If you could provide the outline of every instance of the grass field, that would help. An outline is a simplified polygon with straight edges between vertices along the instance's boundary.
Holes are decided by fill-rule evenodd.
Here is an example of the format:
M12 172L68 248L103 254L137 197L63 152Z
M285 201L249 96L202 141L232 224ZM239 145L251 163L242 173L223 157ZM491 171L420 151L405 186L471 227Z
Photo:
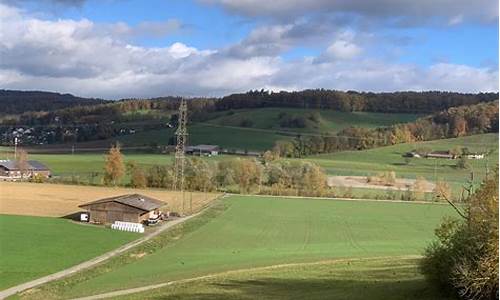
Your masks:
M398 177L409 178L414 178L417 176L422 176L431 181L435 181L435 177L452 183L454 187L458 187L466 181L470 174L471 170L474 170L478 184L483 176L484 178L487 163L492 171L498 162L498 134L483 134L457 138L415 143L401 144L361 151L349 151L308 157L307 159L316 163L323 167L328 174L337 175L356 175L360 176L375 175L380 172L391 171L395 171ZM441 159L435 159L413 158L408 166L405 162L402 154L423 146L427 147L433 150L448 150L457 147L466 147L471 151L486 151L493 150L488 159L476 160L468 160L473 169L458 169L455 167L457 160Z
M396 114L363 112L344 112L328 110L300 109L296 108L260 108L256 109L249 109L235 110L217 113L217 117L211 119L206 123L228 126L241 126L241 121L247 119L253 122L252 128L264 129L285 130L314 133L322 133L326 132L331 133L337 132L348 127L361 127L370 128L387 126L398 123L404 123L411 122L417 119L420 115L412 114ZM306 116L311 113L319 113L319 119L317 123L313 123L303 128L288 128L280 126L280 114L284 113L290 116Z
M0 182L0 213L6 214L62 217L82 210L77 205L103 198L120 195L138 193L158 199L167 203L167 208L172 211L183 212L187 214L198 211L205 206L215 198L218 194L195 192L185 192L184 211L183 208L183 198L181 193L172 191L149 189L145 190L139 189L103 187L29 183L7 182Z
M433 237L433 230L444 216L454 213L447 205L427 204L346 201L240 196L232 196L225 199L211 211L218 209L218 213L209 212L188 222L183 229L168 233L172 235L167 245L154 251L142 250L145 256L134 260L127 259L131 253L97 269L41 288L40 294L26 294L27 298L48 295L52 297L73 297L185 278L237 269L253 268L276 264L309 262L347 258L419 255Z
M286 132L334 133L351 126L371 128L414 121L418 116L414 114L392 114L361 112L343 112L324 110L281 108L260 108L256 109L236 110L228 112L215 112L210 115L205 122L194 122L188 126L188 140L190 145L201 144L215 144L227 149L232 149L255 151L262 151L271 149L276 141L289 139L295 135ZM106 140L100 140L81 143L76 145L77 148L105 148L118 141L125 147L160 145L167 145L172 137L174 137L175 128L165 128L153 130L139 131L135 134L121 136ZM279 126L279 115L282 111L291 115L304 115L315 112L320 112L320 122L311 127L301 128L288 128ZM240 127L242 119L250 119L255 123L250 128ZM46 145L46 149L66 147L70 149L72 144L65 145Z
M379 300L444 300L448 298L440 294L438 290L425 281L418 268L418 260L411 258L399 258L395 257L390 259L348 260L330 261L310 264L290 265L268 268L245 270L224 273L213 277L178 282L167 287L109 299L140 300L183 299L191 300L198 299L226 300L275 299L305 299L318 300L322 299Z
M53 273L97 256L139 237L139 234L112 230L102 227L77 224L65 219L40 217L6 215L0 214L0 290L21 283L49 274Z

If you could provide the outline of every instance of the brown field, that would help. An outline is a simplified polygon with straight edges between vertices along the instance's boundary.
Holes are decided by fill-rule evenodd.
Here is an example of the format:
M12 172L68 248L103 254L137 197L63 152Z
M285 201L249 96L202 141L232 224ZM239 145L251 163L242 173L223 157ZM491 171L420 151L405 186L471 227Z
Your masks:
M135 193L146 195L167 202L169 211L183 212L183 198L181 193L177 192L153 189L141 189L85 186L29 183L9 182L0 182L0 214L26 215L60 217L72 214L81 210L78 205L95 200L107 197ZM214 193L189 192L185 192L184 200L184 214L196 213L219 195ZM189 208L192 202L192 210Z

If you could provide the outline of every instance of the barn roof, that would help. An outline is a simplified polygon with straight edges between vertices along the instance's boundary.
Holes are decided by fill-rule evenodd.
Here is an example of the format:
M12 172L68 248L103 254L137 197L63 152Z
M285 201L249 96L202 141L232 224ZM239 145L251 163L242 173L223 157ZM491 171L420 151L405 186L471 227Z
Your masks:
M190 146L186 147L186 150L189 151L217 151L219 148L219 146L215 145L199 144L201 145Z
M49 170L49 168L43 164L38 161L34 160L29 160L28 162L31 167L31 169L38 170Z
M130 206L146 211L151 211L155 209L159 208L165 205L166 203L162 201L146 196L139 194L128 194L126 195L116 196L102 199L83 204L78 207L84 207L89 205L110 202L117 202L126 205Z
M27 169L38 171L48 171L49 169L48 167L38 161L34 160L30 160L26 162L28 163ZM20 170L20 168L17 161L13 160L0 160L0 166L2 166L9 170Z

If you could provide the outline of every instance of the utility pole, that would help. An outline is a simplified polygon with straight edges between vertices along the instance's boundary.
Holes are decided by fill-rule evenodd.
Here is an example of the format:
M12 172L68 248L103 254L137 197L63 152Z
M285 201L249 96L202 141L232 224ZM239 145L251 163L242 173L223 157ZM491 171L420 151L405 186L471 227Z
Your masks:
M14 154L14 160L17 160L17 149L18 139L19 138L15 137L14 142L14 151L15 149Z
M183 201L182 204L184 213L184 180L185 158L185 145L188 133L187 132L187 105L185 99L182 99L180 105L179 110L178 125L177 129L175 133L177 140L176 144L175 157L175 164L173 186L173 190L177 190L182 192Z

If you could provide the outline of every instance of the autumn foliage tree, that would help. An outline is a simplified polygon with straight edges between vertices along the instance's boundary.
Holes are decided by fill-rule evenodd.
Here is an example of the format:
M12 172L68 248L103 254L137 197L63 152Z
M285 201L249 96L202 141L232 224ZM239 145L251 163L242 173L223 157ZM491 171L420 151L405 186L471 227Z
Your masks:
M146 175L142 167L139 166L135 161L131 161L126 164L126 166L127 172L130 177L130 185L135 188L143 188L147 186L147 180Z
M423 272L430 281L438 284L446 290L464 299L481 300L498 299L499 266L498 261L499 254L498 247L499 237L498 192L498 168L495 175L485 180L477 192L468 198L464 211L460 213L460 218L450 219L445 220L436 231L437 240L430 245L426 250L422 265Z
M119 144L112 145L105 159L104 176L103 181L104 179L104 184L108 185L112 184L116 186L118 181L124 176L125 172L125 167L123 159L123 155L121 153L121 149Z

